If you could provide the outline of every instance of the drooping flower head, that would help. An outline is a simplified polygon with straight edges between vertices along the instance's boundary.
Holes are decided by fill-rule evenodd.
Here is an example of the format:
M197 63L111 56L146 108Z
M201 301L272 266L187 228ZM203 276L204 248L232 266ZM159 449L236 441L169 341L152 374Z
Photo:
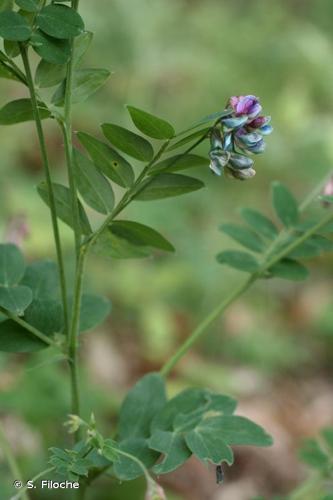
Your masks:
M261 115L262 107L258 97L251 95L245 96L234 96L230 98L228 110L231 112L226 114L214 128L211 133L210 168L215 174L220 175L224 171L233 177L238 179L245 180L254 176L256 172L253 167L254 162L248 155L262 153L265 149L266 145L263 136L270 134L273 130L270 124L270 117Z

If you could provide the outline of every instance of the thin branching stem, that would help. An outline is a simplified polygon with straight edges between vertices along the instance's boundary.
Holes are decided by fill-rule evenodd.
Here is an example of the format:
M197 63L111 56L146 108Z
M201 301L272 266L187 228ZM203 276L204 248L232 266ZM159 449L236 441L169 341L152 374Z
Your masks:
M57 257L60 283L64 318L65 327L67 333L69 324L67 301L67 292L65 271L63 254L57 217L56 202L52 182L47 150L38 104L36 93L28 57L27 50L24 44L20 44L20 49L25 71L30 94L33 112L40 148L43 165L45 174L49 200L51 217Z
M164 376L167 376L179 361L206 332L211 325L217 320L230 304L231 304L247 291L250 286L258 279L263 277L268 270L275 264L288 255L313 235L333 220L333 215L330 211L316 224L311 227L279 252L266 258L257 271L253 273L225 299L224 299L205 317L181 345L176 352L164 365L159 372ZM317 189L312 192L312 198L308 197L305 205L303 202L303 208L306 208L311 201L319 194Z

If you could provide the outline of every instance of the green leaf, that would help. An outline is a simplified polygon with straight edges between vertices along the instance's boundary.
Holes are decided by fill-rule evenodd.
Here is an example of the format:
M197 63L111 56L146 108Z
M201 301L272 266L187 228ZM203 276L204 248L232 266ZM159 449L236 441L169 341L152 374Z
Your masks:
M37 26L48 35L60 39L68 39L80 35L84 29L84 24L80 15L73 9L69 7L57 4L51 4L41 9L36 19Z
M134 173L130 164L112 148L104 143L86 133L80 132L77 135L78 139L85 148L96 166L109 178L118 184L123 187L129 187L133 184L134 178Z
M290 192L285 186L278 182L274 182L272 185L273 195L273 206L278 217L283 224L287 227L295 226L298 222L299 218L298 204L294 197Z
M49 345L45 343L29 332L24 328L19 325L13 321L8 320L0 323L0 351L7 352L33 352L49 347Z
M132 221L116 220L109 226L113 234L128 241L135 246L151 247L173 252L175 249L164 237L155 230L145 225Z
M250 254L246 252L240 251L227 250L220 252L217 256L217 261L222 264L225 264L233 268L250 273L253 273L259 270L259 265L256 259Z
M306 267L297 261L289 258L285 258L280 261L269 268L269 273L275 277L277 277L295 281L303 281L308 277L309 273Z
M102 233L99 237L94 245L94 250L96 254L101 255L107 257L119 259L132 258L143 258L147 257L151 255L151 251L149 247L145 247L132 244L126 239L120 237L114 234L109 226Z
M178 133L177 136L181 135L190 131L200 126L214 121L214 122L219 120L219 119L224 117L230 115L232 111L231 109L227 109L220 112L215 112L206 116L202 118L197 122L189 128Z
M184 145L190 142L199 137L202 137L207 135L207 140L208 138L208 131L209 133L211 127L207 127L199 130L187 136L173 144L167 148L167 151L171 151L183 146Z
M69 188L57 183L53 183L53 188L58 217L66 224L72 228L74 225L73 220L73 216L71 198ZM79 210L80 222L81 230L83 234L87 235L91 233L91 228L87 217L81 203L79 203ZM49 195L46 183L42 182L38 185L37 190L43 201L49 206Z
M40 298L34 300L25 311L24 318L27 322L39 330L48 335L62 332L64 324L62 304L59 300Z
M178 155L171 157L156 164L148 171L150 175L159 173L164 172L175 172L190 168L203 167L208 167L209 163L208 158L202 157L198 155L190 154L185 155Z
M27 266L23 278L19 284L27 286L32 290L34 299L56 299L59 295L59 276L57 264L55 262L48 260L43 260L34 262Z
M143 201L147 201L160 199L182 195L203 188L204 186L203 182L195 178L178 174L169 173L167 174L160 174L145 180L137 187L137 194L134 195L133 199Z
M24 98L9 102L0 109L0 125L9 125L34 120L33 110L32 107L31 100ZM45 105L43 103L39 103L39 108L41 119L45 119L51 116L50 111L46 109Z
M0 244L0 285L5 286L12 286L18 284L22 278L24 274L25 270L25 265L24 258L21 252L18 247L12 244Z
M92 162L88 158L81 154L78 150L74 150L74 172L78 189L85 202L91 207L100 213L107 214L111 212L114 206L115 199L113 191L111 186L102 173L100 173Z
M175 428L179 430L183 429L185 423L187 428L189 421L191 421L190 430L196 425L198 415L200 420L204 415L209 415L209 412L214 412L214 414L232 414L236 408L237 402L228 396L218 394L214 394L210 391L206 389L195 388L191 388L183 391L168 401L161 411L155 415L151 425L151 431L160 430L171 430ZM193 426L191 422L195 422Z
M6 53L10 58L14 58L20 55L20 47L18 42L8 40L4 40L4 48Z
M88 31L85 31L82 33L74 39L74 54L73 58L74 66L77 67L81 62L91 43L93 38L93 33Z
M188 448L201 460L205 463L209 461L217 465L221 464L222 461L226 461L230 465L232 465L234 459L232 450L225 442L215 431L205 427L200 427L200 425L193 430L186 434L185 439Z
M157 139L170 139L176 134L171 124L164 120L144 111L132 106L126 106L129 112L133 122L138 129L143 133L148 136Z
M331 204L333 203L333 196L331 195L322 195L319 197L320 201L322 201L326 203Z
M0 306L18 316L22 315L24 311L32 301L32 293L30 289L24 286L15 285L17 286L0 286Z
M28 12L32 12L33 13L38 12L39 8L39 0L15 0L16 4L22 9Z
M148 438L150 435L150 425L153 418L164 406L166 402L165 385L163 377L156 373L149 373L140 379L128 393L121 407L120 412L118 428L119 441L130 438Z
M248 445L264 447L272 445L273 441L271 436L260 426L245 417L239 416L230 416L218 416L204 419L199 425L200 429L210 430L210 432L214 432L229 445Z
M37 54L43 59L51 64L62 65L67 63L70 57L71 51L70 47L70 43L68 40L64 40L56 39L47 35L40 31L36 31L38 32L34 32L31 38L30 43Z
M0 13L0 36L6 40L13 41L25 41L29 39L31 35L31 29L28 23L25 18L18 13L6 10Z
M110 72L105 69L79 69L74 72L73 77L72 104L83 102L99 90L110 76ZM64 106L66 84L63 82L58 88L52 98L52 103L58 106Z
M11 80L20 81L21 83L21 79L17 76L15 72L10 66L6 64L2 61L0 61L0 78L10 79Z
M113 124L102 124L102 130L105 136L116 148L140 161L149 162L153 158L154 152L152 146L146 139L120 126Z
M266 217L266 216L255 210L246 208L242 208L240 212L242 217L248 225L252 227L256 232L265 237L271 240L276 238L278 234L278 230L271 220Z
M176 469L184 463L192 454L186 444L184 437L177 433L157 430L149 440L149 444L150 448L163 453L163 460L154 466L153 470L155 474L162 474L170 472Z
M299 456L302 461L314 468L319 469L325 469L330 461L328 455L323 451L318 442L314 439L306 439L304 443L299 452Z
M147 439L141 438L129 438L120 443L119 449L134 456L144 464L146 468L151 468L158 458L159 454L149 448ZM134 460L119 454L118 460L114 463L113 470L114 473L119 480L127 480L127 481L135 479L143 474L143 470Z
M220 230L229 236L242 245L251 250L257 252L262 252L265 248L263 242L260 237L256 235L253 231L239 225L233 224L224 224L220 226Z
M111 310L111 305L110 301L106 298L102 296L90 294L83 294L81 302L80 319L79 331L84 332L92 329L104 322Z
M0 12L7 10L12 10L13 8L13 0L0 0Z
M325 443L329 449L330 453L333 454L333 427L329 427L322 429L321 434L323 438L325 441Z
M42 59L39 63L36 70L35 77L35 82L37 87L42 88L47 88L52 87L58 84L63 81L66 75L66 65L56 64L52 64Z

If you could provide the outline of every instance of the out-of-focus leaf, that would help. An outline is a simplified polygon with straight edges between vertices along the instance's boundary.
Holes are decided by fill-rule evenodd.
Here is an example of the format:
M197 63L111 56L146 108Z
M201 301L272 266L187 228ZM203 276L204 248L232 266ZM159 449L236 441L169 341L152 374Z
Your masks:
M25 263L24 258L20 250L16 245L12 244L0 244L0 285L5 286L12 286L18 284L22 278L24 274L25 270Z
M259 265L256 259L250 254L246 252L240 251L227 250L220 252L217 256L217 261L222 264L225 264L236 269L250 273L256 272L259 268Z
M27 266L22 280L19 284L27 286L32 290L34 299L56 299L59 295L59 275L56 262L48 260L42 260L31 263Z
M32 293L30 289L25 286L15 285L17 286L0 286L0 306L18 316L22 315L24 311L32 301Z
M9 352L33 352L49 347L49 345L45 343L12 320L8 320L0 323L0 351Z
M39 0L15 0L16 4L22 9L28 12L32 12L33 13L38 12L39 6Z
M315 439L306 439L304 443L299 452L299 456L302 461L314 468L319 469L325 469L329 463L329 458L327 454L323 450L319 444Z
M220 230L229 236L242 245L251 250L257 252L261 252L265 249L265 245L259 236L251 230L248 229L239 225L233 224L224 224L220 226Z
M272 186L273 194L273 206L278 217L283 224L287 227L295 226L298 222L299 218L299 213L298 206L297 202L294 197L286 187L279 182L274 182Z
M90 330L101 324L106 319L109 314L111 310L111 304L109 300L105 297L97 295L89 294L83 294L81 302L80 319L79 330L82 332Z
M278 234L278 230L272 221L266 217L266 216L255 210L246 208L242 208L240 212L243 218L247 224L251 226L253 230L254 230L261 235L269 239L274 239Z
M293 259L285 258L280 261L269 268L269 273L275 277L283 278L294 281L303 281L308 277L309 273L307 269L304 265Z
M85 31L82 33L74 39L74 54L73 58L74 64L75 67L79 66L82 60L92 41L93 37L93 33L88 31Z

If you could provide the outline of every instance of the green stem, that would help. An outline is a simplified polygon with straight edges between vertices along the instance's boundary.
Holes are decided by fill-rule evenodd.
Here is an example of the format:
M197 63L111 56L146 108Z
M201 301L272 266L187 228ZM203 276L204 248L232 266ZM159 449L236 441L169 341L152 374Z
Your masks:
M171 358L166 362L160 371L162 376L166 377L178 362L192 347L207 330L220 316L224 312L226 308L248 289L256 278L252 275L251 275L225 299L206 316L199 324Z
M26 48L23 44L20 44L20 49L25 71L30 94L34 118L36 124L36 128L39 141L42 160L44 168L49 199L52 224L55 243L57 256L59 275L61 290L64 319L67 332L69 323L68 319L67 296L66 281L63 255L57 218L56 203L53 188L47 151L43 129L35 89L32 75Z
M15 322L35 336L50 346L51 346L59 348L59 346L54 341L34 327L19 317L13 314L5 309L1 307L0 308L0 312L5 315L10 319Z
M163 376L167 376L178 362L204 334L211 325L225 310L233 302L247 290L255 281L263 276L268 269L288 255L311 236L317 232L328 223L333 220L333 214L329 212L322 220L305 232L298 238L278 253L265 261L260 267L259 270L252 274L224 300L205 317L178 349L174 355L165 363L160 372Z
M73 217L73 223L75 244L76 256L78 258L81 242L81 234L79 210L76 181L74 172L73 157L72 130L72 100L73 80L74 62L73 57L74 45L74 41L71 41L71 56L68 64L67 71L64 110L64 120L61 124L61 128L63 133L66 159L70 192Z
M23 476L21 472L20 468L13 453L10 445L7 439L4 431L1 424L0 427L0 446L3 453L6 458L13 479L19 481L23 482ZM29 498L25 491L21 490L21 495L25 500L29 500Z
M51 467L39 473L30 480L31 481L34 483L39 479L49 473L54 471L55 469L55 467ZM25 495L28 488L27 487L22 488L17 494L10 498L12 499L9 500L17 500L23 497L23 498L27 498L23 496Z
M79 388L78 365L78 340L80 317L82 292L83 284L84 271L87 254L89 248L88 244L84 244L80 249L77 264L74 292L74 297L72 311L72 318L69 338L68 341L68 346L69 362L71 381L72 407L72 414L80 416L80 397ZM80 432L78 431L75 435L76 440L80 440Z

